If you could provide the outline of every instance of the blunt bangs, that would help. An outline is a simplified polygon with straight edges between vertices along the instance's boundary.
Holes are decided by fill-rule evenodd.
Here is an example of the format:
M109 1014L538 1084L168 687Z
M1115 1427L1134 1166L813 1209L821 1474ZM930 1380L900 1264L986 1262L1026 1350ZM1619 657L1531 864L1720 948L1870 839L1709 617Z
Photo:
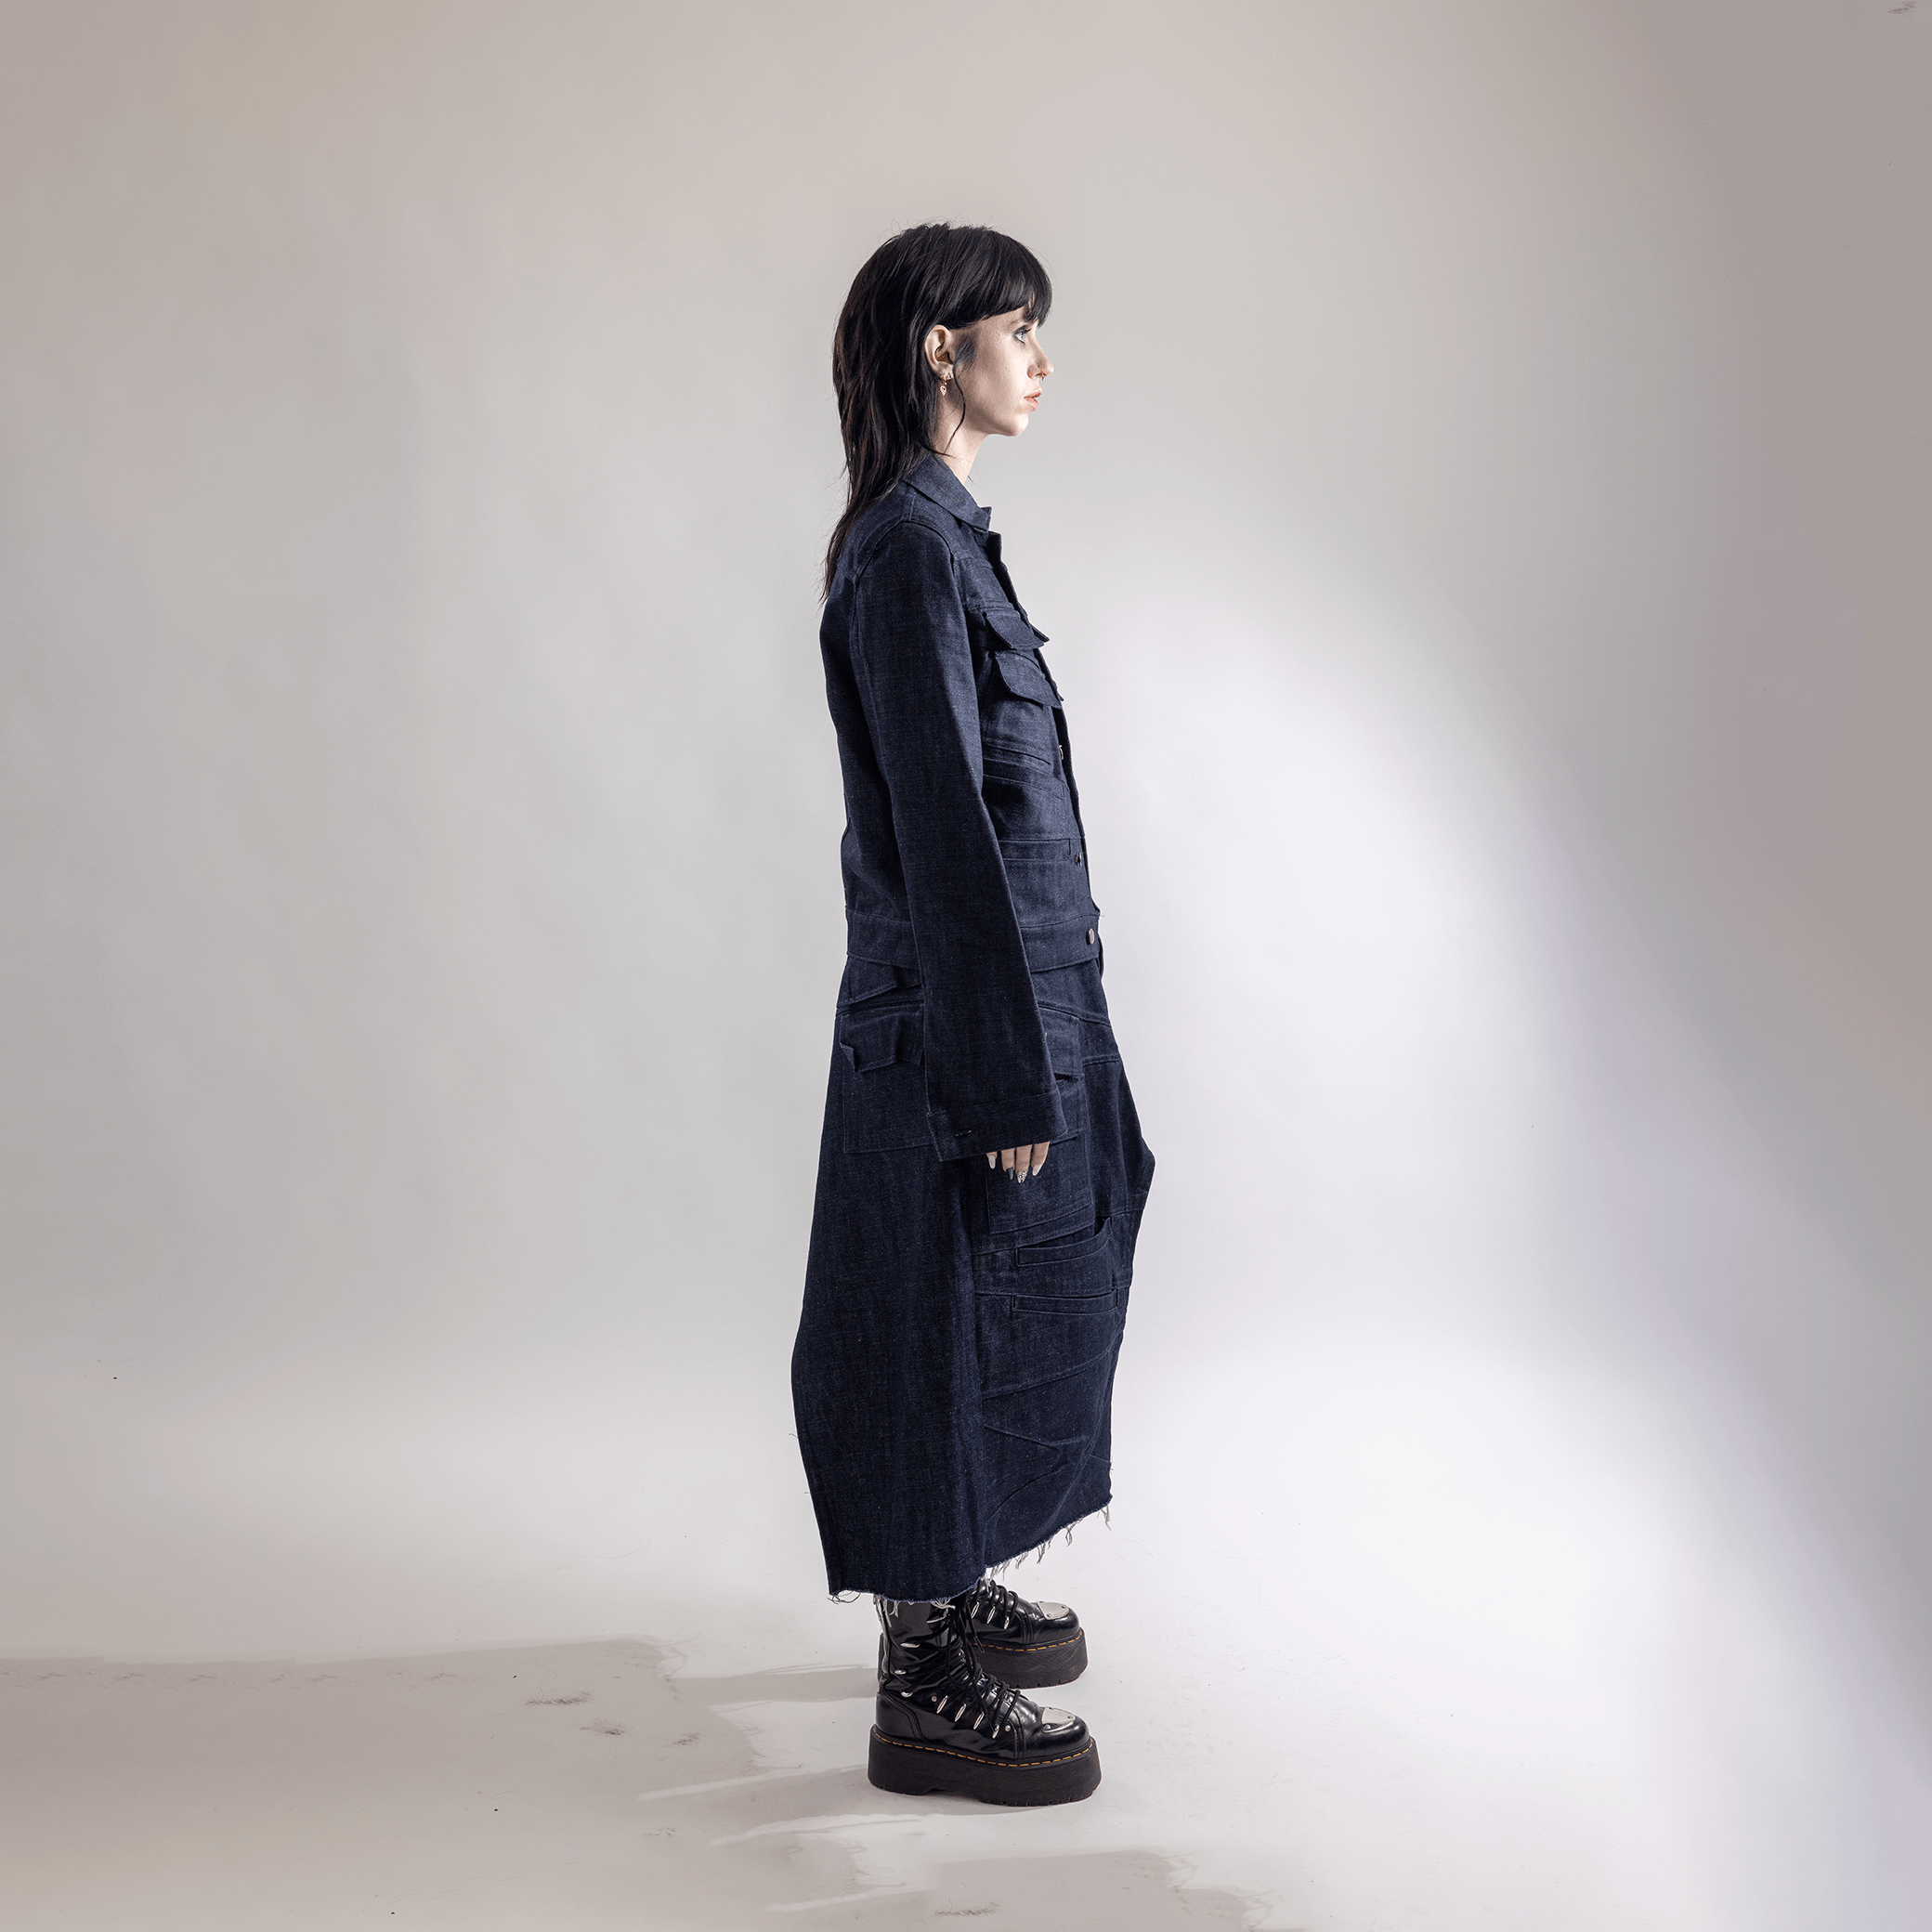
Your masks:
M951 311L936 319L946 327L964 327L987 316L1024 310L1028 320L1038 327L1045 323L1052 300L1051 282L1044 268L1032 252L1010 237L985 230L966 230L978 242L961 267L967 269L966 284Z

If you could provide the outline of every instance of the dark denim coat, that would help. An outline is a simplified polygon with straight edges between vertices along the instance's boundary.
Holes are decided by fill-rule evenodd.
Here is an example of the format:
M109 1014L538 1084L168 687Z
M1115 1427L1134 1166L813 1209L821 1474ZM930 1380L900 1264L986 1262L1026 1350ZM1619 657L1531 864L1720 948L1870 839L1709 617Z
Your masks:
M848 811L842 848L849 951L839 999L803 1307L792 1364L796 1423L832 1587L909 1599L952 1595L1109 1501L1110 1401L1138 1225L1155 1164L1142 1142L1102 991L1099 931L1062 701L982 508L934 457L855 526L829 589L820 636ZM1044 1170L1023 1185L986 1166L986 1152L1043 1140L1053 1144Z

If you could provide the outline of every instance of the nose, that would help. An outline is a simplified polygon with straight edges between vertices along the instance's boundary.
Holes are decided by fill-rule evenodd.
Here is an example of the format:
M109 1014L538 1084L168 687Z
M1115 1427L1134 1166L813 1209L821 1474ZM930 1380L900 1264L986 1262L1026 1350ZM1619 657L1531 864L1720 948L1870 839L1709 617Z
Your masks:
M1037 352L1029 373L1036 377L1042 379L1053 373L1053 364L1042 346L1037 346Z

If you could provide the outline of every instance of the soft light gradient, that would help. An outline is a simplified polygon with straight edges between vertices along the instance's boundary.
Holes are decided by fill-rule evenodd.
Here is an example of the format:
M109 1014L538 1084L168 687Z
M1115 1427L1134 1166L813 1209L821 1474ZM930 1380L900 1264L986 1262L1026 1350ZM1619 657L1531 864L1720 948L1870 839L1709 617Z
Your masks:
M1932 1889L1932 1306L1931 758L1932 438L1932 7L1860 0L1073 4L952 17L878 5L14 0L0 15L0 1431L5 1551L0 1914L20 1928L775 1924L1239 1925L1338 1932L1907 1932ZM827 345L846 281L885 233L930 218L989 222L1025 238L1056 277L1046 407L974 474L1071 704L1117 1026L1160 1166L1116 1399L1116 1508L1021 1582L1082 1608L1096 1664L1063 1698L1094 1723L1107 1780L1092 1802L1043 1815L887 1798L862 1778L870 1612L826 1602L786 1390L842 934L837 766L820 687L814 581L840 489Z

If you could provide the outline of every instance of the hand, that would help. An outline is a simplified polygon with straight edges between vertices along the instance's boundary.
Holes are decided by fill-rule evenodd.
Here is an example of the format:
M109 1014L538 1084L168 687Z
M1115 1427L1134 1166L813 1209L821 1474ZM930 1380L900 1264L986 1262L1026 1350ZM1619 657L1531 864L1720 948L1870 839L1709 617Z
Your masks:
M1023 1182L1032 1174L1037 1175L1045 1165L1051 1143L1042 1142L986 1154L989 1167L999 1166L1017 1182Z

